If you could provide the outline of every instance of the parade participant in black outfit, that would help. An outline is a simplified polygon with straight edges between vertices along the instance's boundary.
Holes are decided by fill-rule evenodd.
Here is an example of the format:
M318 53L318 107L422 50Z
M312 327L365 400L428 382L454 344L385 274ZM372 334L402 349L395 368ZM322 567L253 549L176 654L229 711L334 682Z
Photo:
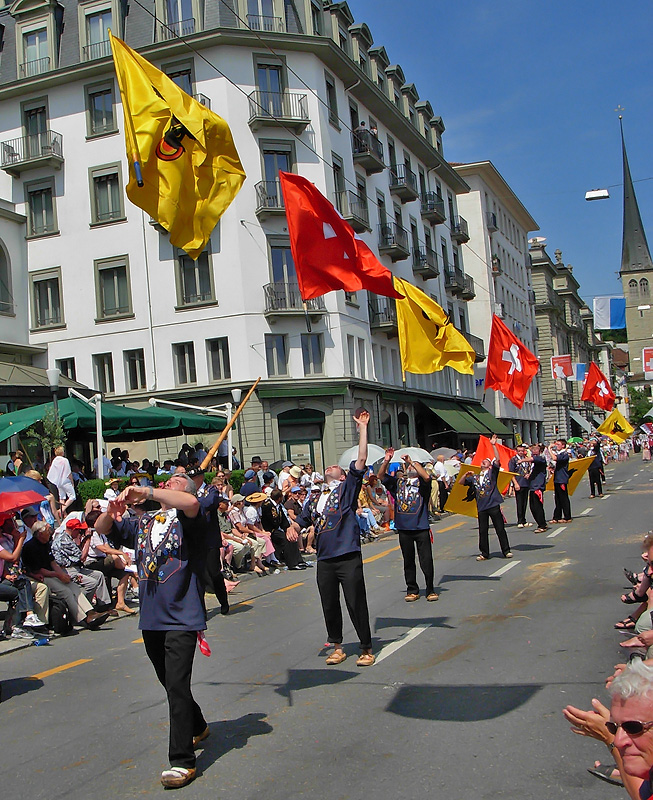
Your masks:
M205 471L200 467L192 467L185 473L194 480L197 491L197 497L207 523L206 556L204 576L206 585L211 587L220 605L221 613L226 616L229 612L228 594L223 577L220 553L223 545L219 522L217 517L219 505L222 497L217 487L205 483L204 478Z
M97 520L96 530L108 536L114 526L119 529L128 528L137 535L136 550L139 584L140 622L146 652L167 695L170 721L169 754L170 767L161 774L161 782L165 787L176 788L190 783L196 776L195 747L209 735L209 729L200 708L192 696L191 685L192 666L199 632L206 629L206 615L203 600L203 579L206 529L206 521L197 498L194 480L183 473L171 476L164 488L128 486ZM155 500L162 505L158 513L146 513L138 520L125 515L127 504L146 500Z
M518 477L511 479L515 490L517 518L517 527L530 527L533 524L526 521L526 510L528 506L529 494L529 476L531 465L526 459L526 448L522 445L518 445L516 449L516 455L511 458L508 465L509 471L516 473Z
M477 505L479 528L479 547L480 553L476 560L482 561L490 559L488 534L489 530L489 521L492 520L501 548L504 558L510 558L514 557L511 552L501 508L503 498L497 486L497 482L500 469L499 453L496 446L497 436L493 435L490 441L494 451L495 458L492 462L487 458L482 461L480 474L462 470L458 482L473 488Z
M554 464L554 485L555 507L551 523L567 523L572 521L571 507L568 493L569 467L569 453L566 449L567 443L565 439L558 439L549 450L549 454L551 459Z
M546 521L546 517L544 509L544 495L547 479L547 464L546 459L542 454L542 449L541 445L531 445L531 456L525 459L531 464L531 469L529 477L529 507L537 525L535 533L540 533L544 532L548 529Z
M326 660L329 665L342 663L347 657L342 647L343 635L343 620L340 599L340 586L342 588L348 612L360 641L362 653L357 662L357 666L371 666L375 660L372 650L371 632L363 572L359 527L356 514L361 486L366 469L369 413L361 408L354 417L359 429L359 443L357 459L351 465L347 474L338 466L330 466L325 471L326 490L315 501L309 502L286 535L299 538L301 528L315 527L317 552L317 580L329 641L335 648Z
M270 538L275 549L275 556L281 562L285 563L289 570L301 570L307 568L307 564L303 561L299 548L298 540L291 531L291 536L287 535L292 524L283 505L283 494L280 489L274 489L266 500L261 504L261 527L270 534Z
M387 475L387 468L394 455L394 448L388 448L385 452L385 457L378 471L378 477L395 500L395 529L397 530L404 563L404 574L406 582L406 602L413 602L419 599L415 555L416 547L420 566L425 578L426 586L426 599L431 602L438 600L438 595L434 589L434 570L431 535L428 517L428 509L432 486L432 477L427 473L422 464L415 462L407 455L403 456L404 469L395 476Z
M603 497L602 479L604 480L603 456L599 439L591 439L592 449L589 453L594 455L594 459L589 467L588 472L590 487L590 497L593 498L597 495Z

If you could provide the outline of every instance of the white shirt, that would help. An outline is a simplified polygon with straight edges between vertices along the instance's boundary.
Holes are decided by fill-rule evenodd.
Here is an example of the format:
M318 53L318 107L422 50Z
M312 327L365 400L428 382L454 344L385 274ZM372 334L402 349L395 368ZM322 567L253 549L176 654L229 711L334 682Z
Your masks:
M63 456L56 456L53 460L46 478L58 488L71 485L72 481L71 475L72 473L70 462Z
M283 485L290 476L288 469L281 469L283 470L279 473L277 482L278 488L283 490Z
M448 480L448 473L444 463L437 461L434 465L434 471L436 478L445 480Z

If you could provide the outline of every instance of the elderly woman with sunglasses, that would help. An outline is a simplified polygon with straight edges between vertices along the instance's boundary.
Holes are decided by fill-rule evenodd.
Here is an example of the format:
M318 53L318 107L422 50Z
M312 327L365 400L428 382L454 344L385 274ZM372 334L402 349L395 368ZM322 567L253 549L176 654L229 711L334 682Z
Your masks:
M563 710L563 714L572 725L572 731L577 734L594 738L605 743L613 755L624 786L633 800L651 800L653 793L653 666L638 659L631 662L609 682L608 690L611 696L611 707L607 708L596 699L592 701L593 710L587 712L569 705Z

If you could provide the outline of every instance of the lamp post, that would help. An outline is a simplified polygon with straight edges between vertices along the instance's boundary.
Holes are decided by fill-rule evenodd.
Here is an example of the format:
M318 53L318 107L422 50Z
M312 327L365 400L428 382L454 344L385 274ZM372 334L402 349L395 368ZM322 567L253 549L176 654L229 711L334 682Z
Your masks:
M46 370L53 401L55 423L59 421L58 404L58 393L61 371L57 368L51 368Z
M238 443L238 453L239 451L241 469L244 469L244 456L242 450L242 440L241 429L240 414L237 419ZM242 394L242 390L238 388L231 389L231 395L236 408L240 405Z

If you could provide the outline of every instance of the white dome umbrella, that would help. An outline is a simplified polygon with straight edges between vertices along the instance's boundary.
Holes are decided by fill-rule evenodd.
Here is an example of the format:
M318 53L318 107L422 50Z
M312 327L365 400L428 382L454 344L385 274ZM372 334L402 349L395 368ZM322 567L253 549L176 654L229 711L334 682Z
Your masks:
M433 463L434 461L433 457L425 449L414 447L405 447L395 451L393 457L393 462L397 462L402 460L403 456L407 455L414 461L421 463L428 462Z
M338 463L343 469L348 469L352 461L356 461L358 454L358 444L345 451L341 456ZM374 444L369 444L368 449L367 466L370 466L383 458L385 454L384 448Z

